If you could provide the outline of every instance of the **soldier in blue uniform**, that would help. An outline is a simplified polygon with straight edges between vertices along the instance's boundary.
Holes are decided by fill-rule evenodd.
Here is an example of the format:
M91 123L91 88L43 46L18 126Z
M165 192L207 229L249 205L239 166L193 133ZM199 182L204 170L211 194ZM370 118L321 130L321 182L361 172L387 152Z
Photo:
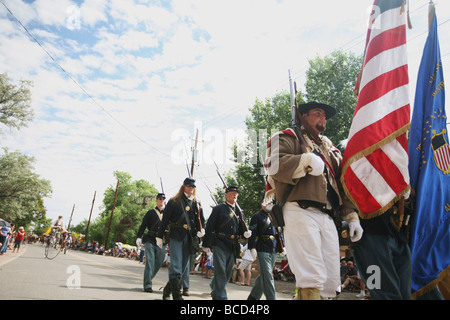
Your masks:
M145 263L143 285L144 292L153 292L152 285L152 280L159 270L162 264L164 257L164 251L156 243L156 237L161 221L164 209L164 203L165 197L164 193L158 193L156 199L156 207L148 211L144 217L137 234L136 244L139 248L143 242L145 246ZM147 233L143 233L147 228Z
M162 247L162 238L167 227L169 227L169 244L170 252L169 281L168 286L172 294L173 300L182 300L181 288L182 284L182 276L186 269L189 268L191 255L196 251L199 251L199 239L203 236L205 232L203 228L204 222L203 212L199 209L196 198L196 191L195 180L190 178L186 178L176 195L169 200L165 209L162 221L156 239L158 247ZM165 298L163 291L163 298Z
M226 188L225 197L225 202L214 207L208 220L205 235L203 239L203 249L208 255L212 248L213 255L213 260L214 276L210 284L212 290L211 295L214 300L227 300L226 285L232 276L233 268L240 253L239 237L243 235L246 239L251 236L251 231L244 231L242 223L236 211L236 203L238 195L238 188L235 186L230 186Z
M249 239L248 246L255 261L257 257L259 270L259 274L249 295L248 300L259 300L262 296L263 292L267 300L276 300L276 296L275 285L273 275L273 269L275 265L277 252L279 252L283 255L285 255L284 244L284 240L281 234L278 234L278 230L273 226L266 210L266 207L263 203L264 196L261 203L262 209L253 215L250 221L249 229L253 232Z

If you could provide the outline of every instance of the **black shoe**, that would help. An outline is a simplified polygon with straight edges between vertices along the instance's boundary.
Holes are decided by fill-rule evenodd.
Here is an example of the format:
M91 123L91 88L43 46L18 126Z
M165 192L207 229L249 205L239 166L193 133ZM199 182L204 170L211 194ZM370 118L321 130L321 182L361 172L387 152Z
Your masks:
M185 296L190 296L189 291L189 289L188 288L184 288L183 291L182 295Z
M144 289L144 292L153 293L153 292L152 288L148 288Z

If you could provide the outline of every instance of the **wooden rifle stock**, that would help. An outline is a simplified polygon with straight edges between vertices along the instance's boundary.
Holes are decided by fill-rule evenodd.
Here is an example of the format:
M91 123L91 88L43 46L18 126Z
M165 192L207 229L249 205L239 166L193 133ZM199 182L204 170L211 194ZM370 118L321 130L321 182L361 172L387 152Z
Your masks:
M248 231L248 229L245 222L242 212L242 211L238 203L236 201L235 205L238 212L237 213L239 217L242 228L244 232Z
M283 241L282 243L281 234L281 228L279 227L276 228L277 236L277 243L280 249L279 248L279 253L282 253L284 250Z
M202 208L200 204L197 202L196 201L197 207L197 216L198 224L199 228L198 231L201 231L203 228L201 220L201 212Z

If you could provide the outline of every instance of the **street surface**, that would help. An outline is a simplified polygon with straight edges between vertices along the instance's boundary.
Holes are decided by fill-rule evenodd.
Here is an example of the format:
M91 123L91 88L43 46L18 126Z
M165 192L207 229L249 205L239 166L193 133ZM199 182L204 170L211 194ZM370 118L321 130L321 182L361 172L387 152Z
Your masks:
M27 244L22 246L19 254L9 251L4 255L0 257L0 281L2 289L0 293L0 300L28 300L32 299L47 300L89 300L93 299L106 300L162 300L162 287L168 282L168 273L166 268L161 268L157 275L153 280L153 287L154 293L145 293L142 289L142 283L144 266L136 261L108 256L96 255L80 251L68 250L66 254L61 253L52 260L46 259L44 255L44 247L38 244ZM209 284L210 280L198 275L190 275L190 297L184 297L185 300L211 300ZM251 288L240 286L230 283L227 287L228 296L229 300L246 300ZM290 300L292 295L279 293L278 300Z
M136 261L116 257L96 255L80 251L67 250L66 254L61 253L52 260L46 259L44 255L44 246L37 244L27 244L22 246L19 253L13 253L9 250L5 255L0 256L0 282L1 286L0 295L0 300L162 300L162 289L168 281L168 273L166 268L161 268L157 275L153 280L153 293L145 293L142 289L142 283L144 266ZM211 300L210 293L210 281L197 274L190 277L190 297L184 297L184 300ZM240 286L230 283L226 286L229 300L246 300L252 287ZM289 290L290 285L294 289L294 283L276 283L278 300L291 300L294 292ZM356 293L343 293L339 296L339 300L355 300ZM280 285L284 285L284 290L278 290Z

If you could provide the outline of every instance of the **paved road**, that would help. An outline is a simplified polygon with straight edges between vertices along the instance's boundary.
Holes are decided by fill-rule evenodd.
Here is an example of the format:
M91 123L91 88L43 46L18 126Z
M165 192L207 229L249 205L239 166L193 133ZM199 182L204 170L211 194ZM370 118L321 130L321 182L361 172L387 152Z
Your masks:
M162 268L153 280L154 293L146 293L142 291L143 266L136 261L106 256L95 255L84 252L68 250L66 254L59 254L54 260L49 260L44 257L44 247L35 243L22 246L20 254L14 254L8 251L6 255L0 256L0 282L1 286L0 295L0 300L133 300L162 300L162 288L168 281L167 269ZM211 280L203 278L199 275L192 275L190 279L190 290L191 296L183 298L187 300L211 300L209 284ZM228 299L233 300L246 300L251 288L229 283L227 287ZM292 294L288 289L277 293L278 300L292 300ZM356 293L344 293L339 296L339 300L359 300L355 298Z
M160 300L162 296L162 288L168 280L167 269L161 269L153 281L154 293L143 293L142 288L142 277L144 266L135 261L113 257L96 255L78 251L68 250L66 254L59 254L54 260L49 260L44 257L44 247L36 244L22 246L20 254L13 254L9 251L6 255L0 257L0 280L1 284L0 299L5 300L30 300L34 299L63 300L95 299L106 300ZM199 275L192 275L190 282L190 297L185 297L185 300L211 300L209 285L210 280L203 278ZM227 289L229 300L246 300L251 288L238 286L234 284L228 284ZM290 300L292 295L279 293L278 300Z

